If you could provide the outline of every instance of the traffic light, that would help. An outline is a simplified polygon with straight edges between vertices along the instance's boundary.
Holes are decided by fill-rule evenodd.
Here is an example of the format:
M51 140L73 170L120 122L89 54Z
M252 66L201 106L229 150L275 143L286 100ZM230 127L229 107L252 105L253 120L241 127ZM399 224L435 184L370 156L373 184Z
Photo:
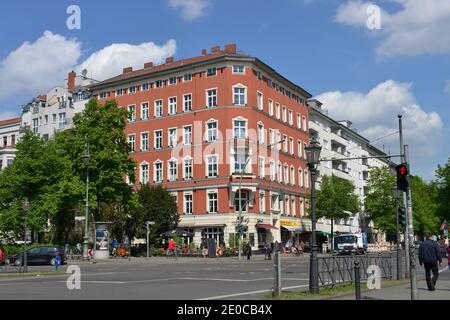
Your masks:
M406 192L408 189L409 185L407 177L409 172L407 164L401 164L396 167L397 179L397 189Z
M401 207L398 210L399 220L399 224L403 226L406 226L406 212L405 208Z

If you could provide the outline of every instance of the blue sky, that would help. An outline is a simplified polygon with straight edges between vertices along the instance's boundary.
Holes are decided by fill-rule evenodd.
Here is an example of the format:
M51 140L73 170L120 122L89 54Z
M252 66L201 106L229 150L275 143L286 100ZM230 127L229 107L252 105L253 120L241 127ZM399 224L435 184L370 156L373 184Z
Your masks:
M19 113L19 107L34 95L44 93L54 85L62 84L68 71L87 67L92 77L100 79L119 72L128 65L141 66L143 61L152 60L159 62L172 53L177 59L198 55L203 48L209 49L213 46L236 42L238 49L256 56L319 98L331 115L339 120L349 118L359 132L373 139L396 130L396 113L404 113L406 142L411 146L412 171L430 180L437 164L446 162L450 154L450 81L450 0L385 0L373 1L380 9L381 30L369 30L366 25L368 3L357 0L289 0L255 1L214 0L90 1L61 1L26 1L6 2L2 5L0 61L0 119ZM68 6L76 4L81 8L81 30L69 30L66 25ZM379 147L397 154L398 144L395 135L375 143ZM128 43L129 60L118 57L117 51Z

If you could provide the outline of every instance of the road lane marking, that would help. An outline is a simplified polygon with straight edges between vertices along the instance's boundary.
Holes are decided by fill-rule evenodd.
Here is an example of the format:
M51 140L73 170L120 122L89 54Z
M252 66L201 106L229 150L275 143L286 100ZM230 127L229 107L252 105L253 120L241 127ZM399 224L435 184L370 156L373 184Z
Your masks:
M267 290L262 290L247 292L233 294L218 296L204 298L198 299L195 300L211 300L222 299L239 296L248 295L258 294L261 293L272 292L272 290L270 289L265 289ZM305 287L309 287L309 285L301 285L299 286L283 287L282 290L287 290L292 289Z
M450 268L446 267L444 268L440 270L439 269L439 273L440 273L446 270L450 270L448 269Z

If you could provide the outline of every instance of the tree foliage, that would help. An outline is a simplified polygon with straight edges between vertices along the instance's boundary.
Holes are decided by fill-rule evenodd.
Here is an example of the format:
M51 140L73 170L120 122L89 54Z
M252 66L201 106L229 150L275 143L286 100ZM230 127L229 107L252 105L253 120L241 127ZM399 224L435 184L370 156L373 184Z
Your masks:
M437 206L436 211L437 209L437 215L441 218L442 222L444 220L450 221L450 157L447 162L444 166L438 165L438 168L436 170L436 179L433 185L435 192L435 199Z

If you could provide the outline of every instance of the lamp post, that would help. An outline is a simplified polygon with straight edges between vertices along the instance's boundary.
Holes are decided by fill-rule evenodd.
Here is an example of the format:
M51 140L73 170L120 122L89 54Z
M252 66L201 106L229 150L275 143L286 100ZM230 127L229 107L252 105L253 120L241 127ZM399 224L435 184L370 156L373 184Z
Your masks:
M149 257L149 227L150 225L154 225L156 223L152 221L146 221L147 239L146 237L147 253L147 260Z
M27 254L26 250L27 238L27 225L29 206L29 201L27 197L25 197L24 200L23 204L24 218L24 244L23 263L23 269L22 269L24 273L27 273Z
M90 157L88 140L88 136L86 133L85 138L85 147L84 154L82 158L83 161L86 165L86 185L85 208L85 228L84 232L83 253L83 257L84 261L89 259L88 246L88 227L89 205L89 165Z
M238 230L238 260L241 260L242 252L241 244L242 228L243 225L242 220L242 196L241 192L242 188L242 181L244 173L248 163L251 158L250 155L245 162L244 166L242 170L240 170L240 177L238 191L239 189L239 211L237 224ZM279 144L284 142L285 140L284 138L283 140L267 145L267 148L271 148L271 147ZM248 198L245 204L246 206L249 201L249 199Z
M320 156L321 148L320 144L316 141L310 141L309 145L305 147L307 158L308 167L310 172L311 178L311 184L312 214L311 218L312 226L312 233L311 237L312 247L310 258L310 270L309 289L310 293L315 294L319 293L318 269L318 265L317 250L318 252L316 237L316 192L315 187L316 179L317 167L320 161Z
M399 224L400 226L399 215L399 207L400 189L399 191L395 185L392 189L392 193L396 206L396 239L397 237L396 246L397 276L397 280L401 280L401 267L400 246L400 229Z

